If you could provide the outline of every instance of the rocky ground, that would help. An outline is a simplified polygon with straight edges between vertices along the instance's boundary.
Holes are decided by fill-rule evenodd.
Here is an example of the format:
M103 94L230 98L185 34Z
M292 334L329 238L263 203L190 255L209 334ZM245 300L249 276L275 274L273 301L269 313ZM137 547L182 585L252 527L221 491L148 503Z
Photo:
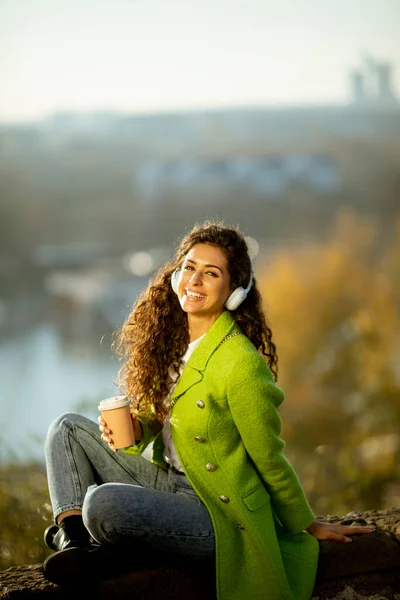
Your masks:
M313 600L325 600L326 597L332 600L400 600L400 564L396 570L398 575L397 580L394 585L390 583L386 585L382 576L382 589L379 588L379 574L373 573L370 579L372 586L376 588L380 592L368 593L355 590L360 587L362 590L364 576L357 577L351 585L344 585L343 589L332 596L329 591L325 589L322 596L313 596ZM374 525L379 529L389 532L395 536L400 540L400 509L396 508L391 508L384 510L373 510L362 512L352 512L343 516L331 515L320 516L316 517L319 520L332 523L337 522L348 525ZM333 579L332 588L336 587ZM327 585L329 589L329 581Z
M317 516L316 519L325 521L326 522L339 522L343 524L350 524L355 523L363 525L374 525L377 527L391 532L400 538L400 508L390 508L385 510L372 510L361 512L351 512L343 516L332 516L334 515Z
M320 562L313 600L400 600L400 508L380 511L373 510L361 513L353 512L343 516L329 516L318 517L320 520L345 524L374 524L377 528L376 533L360 536L353 536L353 544L340 544L333 542L321 542ZM101 583L98 587L87 589L62 590L44 579L41 570L41 565L23 565L10 568L0 573L0 600L14 600L27 597L32 598L40 598L45 595L47 599L62 600L83 592L86 597L100 600L123 599L148 600L166 600L214 600L214 585L212 576L204 570L171 566L161 566L155 569L144 566L139 570Z

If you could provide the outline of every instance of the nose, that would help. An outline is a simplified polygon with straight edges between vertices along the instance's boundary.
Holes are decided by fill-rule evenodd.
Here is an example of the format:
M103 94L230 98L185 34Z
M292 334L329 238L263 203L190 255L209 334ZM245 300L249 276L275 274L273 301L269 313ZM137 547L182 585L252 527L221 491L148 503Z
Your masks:
M199 271L194 271L192 274L191 278L190 276L190 283L194 285L199 285L201 284L202 276L200 272Z

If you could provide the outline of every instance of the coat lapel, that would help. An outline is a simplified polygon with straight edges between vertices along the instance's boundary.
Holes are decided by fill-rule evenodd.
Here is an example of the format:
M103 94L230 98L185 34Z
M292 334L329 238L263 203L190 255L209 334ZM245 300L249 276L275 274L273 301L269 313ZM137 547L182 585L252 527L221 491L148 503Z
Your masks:
M171 401L181 396L191 387L202 380L203 373L210 358L224 338L228 335L235 332L241 332L239 327L229 311L224 311L214 323L193 353L186 364L180 379L171 398Z

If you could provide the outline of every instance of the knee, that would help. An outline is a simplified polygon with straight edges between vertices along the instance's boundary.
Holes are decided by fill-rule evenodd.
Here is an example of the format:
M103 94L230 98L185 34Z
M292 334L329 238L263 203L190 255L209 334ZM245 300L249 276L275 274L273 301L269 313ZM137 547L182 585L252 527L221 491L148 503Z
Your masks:
M64 413L53 420L50 424L48 428L45 444L46 449L51 445L53 440L62 434L63 431L71 429L77 423L86 418L78 414L72 413Z
M63 429L73 421L75 416L79 416L72 413L64 413L53 420L50 424L47 432L46 443L54 437L58 435Z
M99 486L94 485L89 487L84 500L82 511L82 516L85 527L96 541L100 543L110 543L109 529L111 525L112 511L112 490L113 484L103 484Z

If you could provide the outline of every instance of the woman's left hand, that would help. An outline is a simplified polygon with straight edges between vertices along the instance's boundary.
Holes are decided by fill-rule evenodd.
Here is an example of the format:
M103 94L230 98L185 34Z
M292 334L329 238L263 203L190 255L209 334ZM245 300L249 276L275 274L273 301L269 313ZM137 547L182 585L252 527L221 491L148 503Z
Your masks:
M347 535L355 535L371 533L375 531L377 527L371 526L343 526L345 525L327 523L319 521L314 521L307 529L307 531L319 540L330 539L345 543L349 543L353 540Z

